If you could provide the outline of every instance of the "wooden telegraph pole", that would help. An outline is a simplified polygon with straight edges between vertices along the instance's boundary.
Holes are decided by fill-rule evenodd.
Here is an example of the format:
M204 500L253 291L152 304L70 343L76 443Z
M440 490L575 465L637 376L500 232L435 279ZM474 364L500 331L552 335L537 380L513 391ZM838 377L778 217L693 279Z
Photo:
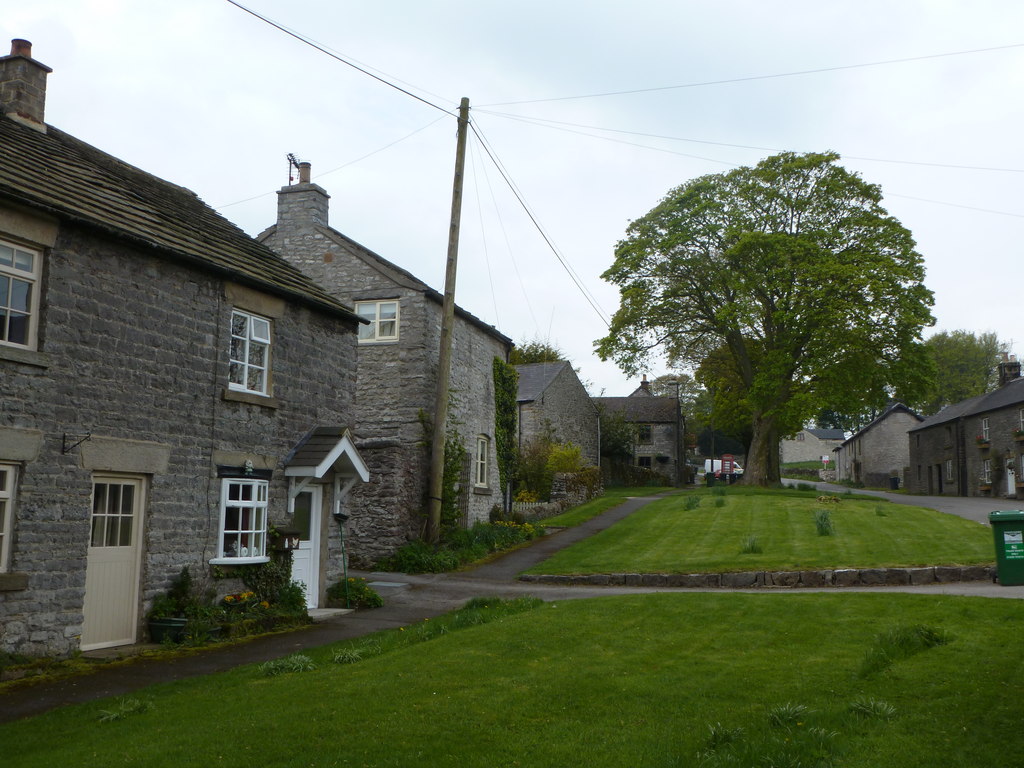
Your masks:
M442 309L442 320L431 450L431 464L428 497L428 516L426 537L429 542L435 543L440 539L441 525L441 512L448 403L455 302L454 298L457 272L457 264L465 156L469 117L469 98L462 98L460 105L458 124L456 161L454 178L444 294Z

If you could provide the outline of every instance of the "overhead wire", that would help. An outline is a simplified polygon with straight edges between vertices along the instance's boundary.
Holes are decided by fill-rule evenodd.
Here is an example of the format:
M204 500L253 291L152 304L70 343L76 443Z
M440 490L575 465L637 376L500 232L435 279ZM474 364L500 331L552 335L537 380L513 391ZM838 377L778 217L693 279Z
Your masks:
M587 288L579 276L556 246L526 202L524 197L481 132L476 121L472 121L469 128L477 137L482 147L532 224L582 295L605 325L610 327L610 318Z
M942 53L845 65L841 65L771 74L739 77L674 85L595 93L569 96L517 101L498 102L480 105L484 107L505 106L598 98L710 86L782 78L830 72L913 62L939 58L976 54L1024 47L1024 43Z

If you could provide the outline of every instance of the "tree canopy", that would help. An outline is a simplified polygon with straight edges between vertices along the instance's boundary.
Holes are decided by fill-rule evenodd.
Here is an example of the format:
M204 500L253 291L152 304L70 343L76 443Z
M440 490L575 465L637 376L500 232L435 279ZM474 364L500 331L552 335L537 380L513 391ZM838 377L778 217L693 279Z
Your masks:
M621 297L608 334L595 344L602 359L614 359L627 374L635 375L656 347L664 351L673 365L692 365L715 399L717 425L720 408L728 422L743 417L751 424L744 482L777 482L779 435L794 432L824 407L847 412L897 396L905 399L922 391L930 376L930 362L920 338L923 327L931 324L932 293L923 285L924 267L910 232L881 207L881 190L838 165L838 155L782 153L749 167L695 179L671 191L651 212L631 223L604 278L619 286Z
M935 364L936 375L927 396L919 405L921 412L927 415L934 414L946 406L994 390L998 385L998 362L1010 349L1008 344L999 340L994 332L975 334L965 330L939 331L928 338L925 345Z
M525 341L514 347L510 352L509 363L513 365L566 361L567 357L556 345L537 339L530 341Z

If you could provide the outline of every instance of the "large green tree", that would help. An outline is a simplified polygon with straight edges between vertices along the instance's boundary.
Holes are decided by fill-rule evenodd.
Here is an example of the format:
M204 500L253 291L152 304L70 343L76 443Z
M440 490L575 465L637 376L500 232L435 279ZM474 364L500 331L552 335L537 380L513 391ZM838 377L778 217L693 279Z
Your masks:
M881 207L881 189L837 165L838 155L782 153L756 165L693 180L671 191L653 210L630 225L604 278L619 286L622 300L606 336L597 342L597 352L633 376L645 365L652 350L662 348L671 363L703 367L702 384L716 389L716 408L727 389L732 413L747 413L751 429L744 482L763 484L779 481L778 442L780 435L794 432L823 407L847 412L897 396L918 396L930 377L930 363L921 340L922 328L931 324L932 293L923 285L924 267L910 232Z
M994 332L975 334L966 330L939 331L928 338L925 345L935 364L936 375L926 398L919 404L923 414L937 413L943 407L994 390L998 385L998 364L1001 357L1009 352L1009 345L999 340Z

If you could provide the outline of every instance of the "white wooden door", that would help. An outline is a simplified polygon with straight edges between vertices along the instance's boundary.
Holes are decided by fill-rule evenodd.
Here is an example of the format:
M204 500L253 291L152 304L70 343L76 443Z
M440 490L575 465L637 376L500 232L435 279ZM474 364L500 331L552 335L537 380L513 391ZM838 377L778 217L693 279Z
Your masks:
M318 608L320 580L320 532L322 517L322 490L319 486L311 485L295 496L294 507L293 526L301 530L299 548L293 551L292 578L304 584L307 608Z
M81 649L87 650L135 643L138 619L142 516L144 497L143 479L99 475L94 477L92 507L90 518L90 545L88 549Z
M1007 467L1006 478L1007 482L1006 487L1006 496L1014 496L1016 493L1016 473L1014 464L1012 461L1007 463Z

